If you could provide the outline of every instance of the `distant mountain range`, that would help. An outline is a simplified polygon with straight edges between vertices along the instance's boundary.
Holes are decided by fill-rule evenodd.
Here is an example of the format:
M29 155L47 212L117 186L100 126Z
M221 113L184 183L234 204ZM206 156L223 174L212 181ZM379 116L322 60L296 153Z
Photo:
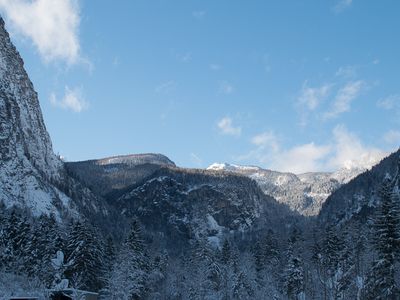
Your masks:
M292 173L274 171L265 169L255 166L242 166L225 163L214 163L206 169L223 172L231 172L243 175L254 179L259 185L265 194L272 196L280 202L286 204L292 209L304 215L310 216L318 214L324 201L337 189L342 185L348 182L363 172L367 171L367 168L355 167L357 168L343 168L336 172L313 172L296 175Z

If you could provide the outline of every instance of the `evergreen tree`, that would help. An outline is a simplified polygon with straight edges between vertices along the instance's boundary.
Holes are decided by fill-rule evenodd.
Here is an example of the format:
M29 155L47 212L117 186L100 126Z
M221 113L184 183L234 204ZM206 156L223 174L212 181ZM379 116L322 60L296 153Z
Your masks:
M148 257L146 253L141 231L140 226L137 220L134 220L129 233L122 247L114 264L105 289L104 292L109 299L122 300L135 300L144 299L148 291L147 283L149 271L149 264Z
M225 238L221 252L221 262L225 265L229 263L231 259L232 254L231 251L231 247L229 241L226 239Z
M335 299L346 299L350 298L345 295L350 295L352 291L349 291L350 286L356 283L354 279L355 279L355 268L354 253L352 247L350 246L351 238L347 232L345 241L346 240L343 244L342 250L340 254L340 258L337 269L334 279L334 285L335 289L334 294Z
M299 256L294 253L294 248L296 245L297 239L292 237L289 241L288 252L287 250L288 263L285 274L285 284L286 294L289 299L293 299L297 300L304 299L305 295L304 294L304 275L303 264L302 260Z
M253 248L253 252L255 268L257 273L257 276L259 277L261 276L261 272L265 269L264 268L266 257L265 252L261 244L261 242L257 241Z
M73 263L67 272L68 279L73 283L74 287L79 288L83 288L96 291L102 287L103 283L102 281L104 269L103 259L104 255L102 242L90 225L79 222L74 223L72 228L69 234L67 250L68 252L68 260Z
M328 276L332 278L336 273L340 259L344 246L343 242L338 234L337 234L333 225L328 225L325 232L325 237L323 245L324 261L324 265L327 270Z
M215 250L211 248L206 240L200 240L195 243L192 253L191 263L192 267L196 269L196 281L192 287L193 296L203 299L210 294L214 295L219 293L221 289L222 282L222 278L221 267L217 259L218 256Z
M20 274L24 273L26 271L26 267L24 263L27 259L29 254L29 242L31 233L30 224L26 217L22 217L14 208L5 223L4 228L3 238L4 244L4 250L2 256L3 264L6 270Z
M253 299L254 293L254 292L246 274L244 271L240 271L235 278L233 286L233 299L241 300L244 299Z
M65 251L64 240L61 234L60 229L53 215L47 216L48 215L43 215L39 217L36 227L34 225L34 234L37 241L37 245L35 250L38 256L37 263L37 273L42 282L48 286L52 283L53 279L54 268L52 267L51 260L56 255L57 251Z
M221 270L222 288L221 286L223 300L229 300L230 298L231 293L230 289L230 283L233 277L233 260L231 246L228 240L226 239L225 238L224 243L221 252Z
M116 256L116 251L115 247L114 242L111 236L108 236L106 240L104 252L104 264L105 270L108 274L109 273L112 271L113 263L115 262Z
M275 233L270 229L269 229L264 239L263 240L265 255L266 260L272 263L277 260L279 254L278 243L277 238L276 240Z
M378 259L374 263L367 277L365 295L366 299L397 299L400 297L399 290L395 281L395 267L396 257L398 256L400 236L399 235L400 224L399 198L397 187L394 191L394 183L388 175L384 179L380 192L380 196L381 204L373 221L374 245L378 255Z

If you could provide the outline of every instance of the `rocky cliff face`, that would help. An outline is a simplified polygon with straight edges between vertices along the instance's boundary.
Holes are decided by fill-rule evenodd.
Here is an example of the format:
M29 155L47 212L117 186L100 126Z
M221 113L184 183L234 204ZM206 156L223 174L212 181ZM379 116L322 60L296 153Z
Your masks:
M8 34L4 26L4 21L0 18L0 201L4 202L7 206L20 205L30 208L35 215L57 211L56 206L60 207L69 206L70 199L49 183L60 180L61 161L53 154L51 142L43 121L37 95L27 74L23 67L23 62L17 51L11 42Z
M48 214L53 213L61 219L66 216L77 216L84 211L95 213L103 213L107 210L102 203L87 189L66 174L62 161L54 155L50 138L43 120L37 94L24 68L23 61L10 39L5 27L4 21L0 18L0 199L7 207L18 206L28 209L34 215Z
M50 178L58 176L61 163L55 156L52 151L52 145L44 124L38 99L37 94L34 90L32 83L23 67L23 61L14 46L11 42L8 34L4 27L4 22L0 17L0 109L0 127L1 155L2 161L9 160L19 160L22 164L33 166L37 171Z

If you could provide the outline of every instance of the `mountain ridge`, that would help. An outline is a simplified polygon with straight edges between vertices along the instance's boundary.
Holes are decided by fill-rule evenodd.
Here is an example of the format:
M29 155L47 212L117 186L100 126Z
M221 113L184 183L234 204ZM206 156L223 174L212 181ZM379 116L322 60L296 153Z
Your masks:
M318 215L323 203L329 196L333 192L341 186L367 170L367 168L343 168L335 172L309 172L300 174L296 174L289 172L283 172L266 169L256 166L244 166L226 163L214 163L207 168L207 170L213 170L219 172L233 172L247 176L257 181L260 186L266 194L270 195L277 199L279 202L287 204L292 209L297 211L306 216L313 216Z

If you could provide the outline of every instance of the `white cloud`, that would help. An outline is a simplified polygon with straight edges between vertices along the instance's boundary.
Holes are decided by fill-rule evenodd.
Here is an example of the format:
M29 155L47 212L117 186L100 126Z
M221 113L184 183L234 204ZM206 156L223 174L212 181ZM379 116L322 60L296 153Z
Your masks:
M352 101L356 99L360 94L365 86L365 82L361 80L356 81L347 83L343 88L338 91L331 108L328 112L324 114L324 119L336 118L339 114L350 111Z
M160 84L155 88L155 92L161 94L168 94L172 92L172 91L176 89L176 82L172 80L166 82L164 82Z
M262 133L253 137L250 142L257 147L247 154L236 158L240 161L247 160L255 161L274 170L297 173L301 173L315 171L333 171L342 168L368 168L379 162L387 153L380 149L364 145L361 141L355 134L350 132L342 125L338 125L333 129L331 141L327 143L317 144L313 142L298 145L285 149L279 142L275 135L271 132Z
M236 126L236 128L233 124L233 120L232 119L228 117L225 117L218 121L217 125L219 129L221 134L235 136L240 136L241 134L241 130L242 130L240 126Z
M87 109L89 106L88 102L83 97L81 88L77 88L71 89L70 88L66 86L65 89L65 93L62 99L57 99L57 98L54 92L50 96L50 101L53 106L63 108L61 109L71 110L78 113L82 111Z
M250 142L256 146L261 147L264 149L268 147L269 148L273 151L275 152L279 151L279 143L278 139L274 133L273 131L267 131L253 137Z
M348 8L352 5L353 0L339 0L337 4L334 6L333 10L338 13L343 11Z
M234 86L230 83L227 81L222 81L221 83L220 81L219 91L220 93L227 94L232 94L235 90Z
M384 109L389 110L400 108L400 95L394 94L396 95L391 95L385 98L381 99L377 102L377 106L380 108Z
M398 147L400 146L400 131L398 130L390 130L384 134L383 139L385 142L391 145L394 145Z
M299 110L300 116L300 125L305 126L307 125L310 113L316 110L320 105L329 95L333 84L325 84L319 87L309 87L306 80L303 85L298 98L296 105Z
M6 15L6 20L10 23L12 31L24 37L28 37L33 43L38 50L43 59L47 62L58 60L62 60L72 64L82 61L80 57L80 45L78 36L78 32L80 21L78 0L0 0L0 10Z
M309 87L308 88L307 83L306 81L303 85L300 95L298 99L298 103L299 105L304 106L309 110L315 110L320 103L327 97L329 93L331 88L331 84L325 84L320 87Z
M288 150L281 153L277 153L276 160L272 163L272 167L280 171L287 171L295 173L302 173L316 170L320 170L324 168L322 160L329 154L331 150L330 146L322 145L316 145L312 143L296 146Z
M333 129L334 150L333 155L327 160L326 165L327 169L350 168L361 168L365 167L369 168L380 161L387 153L380 149L364 145L361 141L355 134L348 131L344 125L338 125Z

